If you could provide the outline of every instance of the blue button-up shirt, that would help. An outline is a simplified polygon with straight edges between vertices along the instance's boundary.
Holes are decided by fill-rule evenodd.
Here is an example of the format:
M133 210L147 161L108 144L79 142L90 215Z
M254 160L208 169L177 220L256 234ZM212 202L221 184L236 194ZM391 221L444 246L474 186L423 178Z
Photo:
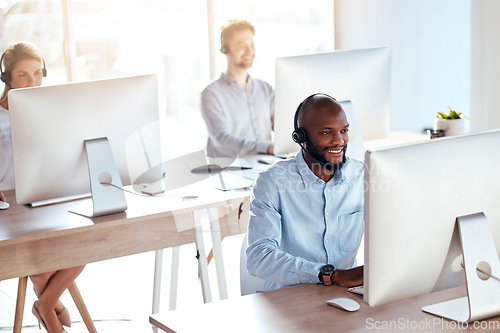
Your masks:
M340 171L336 171L334 177L326 183L315 175L304 160L302 151L293 158L279 162L260 174L254 186L250 207L250 220L248 230L247 267L249 273L267 281L263 290L269 290L300 283L319 283L318 275L322 266L328 263L340 269L348 269L356 266L356 256L361 240L364 228L364 164L360 161L348 158L346 163Z

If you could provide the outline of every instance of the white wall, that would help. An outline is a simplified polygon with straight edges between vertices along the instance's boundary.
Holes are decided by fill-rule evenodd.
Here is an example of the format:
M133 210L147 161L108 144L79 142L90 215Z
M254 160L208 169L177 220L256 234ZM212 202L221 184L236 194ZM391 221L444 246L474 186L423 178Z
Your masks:
M420 131L424 128L432 127L434 117L437 111L447 110L448 105L470 117L470 77L471 59L470 50L471 2L476 0L335 0L335 37L336 49L347 49L387 45L392 47L391 120L390 131L401 130Z
M500 87L500 1L496 0L472 0L472 11L471 30L472 34L471 53L472 62L471 75L471 97L472 113L471 130L478 131L500 128L500 107L499 103Z

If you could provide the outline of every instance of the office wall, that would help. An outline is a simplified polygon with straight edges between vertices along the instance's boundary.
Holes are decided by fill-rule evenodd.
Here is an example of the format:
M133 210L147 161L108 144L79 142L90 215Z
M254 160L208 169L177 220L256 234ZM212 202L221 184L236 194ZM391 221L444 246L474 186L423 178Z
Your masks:
M471 51L472 64L471 73L471 95L472 115L471 130L478 131L500 128L500 109L499 104L500 84L500 21L498 20L500 13L500 1L496 0L472 0L471 15L471 32L472 36Z
M471 31L470 0L335 0L335 35L336 49L346 49L387 45L392 46L392 77L390 130L399 130L421 131L424 127L432 127L434 117L437 111L446 110L449 105L471 117L470 102L470 82L471 60L470 47Z

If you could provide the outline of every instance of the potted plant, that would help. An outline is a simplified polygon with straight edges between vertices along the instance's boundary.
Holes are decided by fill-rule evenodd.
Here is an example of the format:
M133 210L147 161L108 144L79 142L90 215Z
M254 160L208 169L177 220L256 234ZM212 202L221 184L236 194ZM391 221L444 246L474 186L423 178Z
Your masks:
M448 107L450 113L446 114L442 112L437 112L436 118L434 118L434 130L445 130L445 136L449 136L465 134L465 124L466 118L462 117L462 113L458 113L450 107Z

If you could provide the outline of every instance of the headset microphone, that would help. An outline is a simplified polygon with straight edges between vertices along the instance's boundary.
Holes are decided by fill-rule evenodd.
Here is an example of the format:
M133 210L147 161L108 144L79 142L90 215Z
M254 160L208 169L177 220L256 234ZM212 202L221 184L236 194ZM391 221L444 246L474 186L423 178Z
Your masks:
M312 160L317 163L321 165L326 168L330 172L335 170L338 168L335 164L328 162L326 162L326 163L317 159L309 152L307 148L306 148L301 144L299 144L301 147ZM346 159L345 155L344 153L342 164L345 163Z

